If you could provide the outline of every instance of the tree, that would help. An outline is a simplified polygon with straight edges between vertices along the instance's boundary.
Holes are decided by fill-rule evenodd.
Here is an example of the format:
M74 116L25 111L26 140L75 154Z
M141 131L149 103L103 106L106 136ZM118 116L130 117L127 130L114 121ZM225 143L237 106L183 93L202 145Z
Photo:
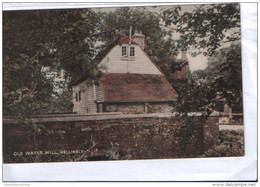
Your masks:
M68 10L61 9L59 10L45 10L23 11L7 11L3 13L3 103L4 115L13 115L24 116L37 113L39 109L46 106L52 97L53 83L51 79L45 76L44 67L49 67L53 70L65 70L66 75L72 81L82 75L86 76L92 79L96 79L100 76L100 72L96 65L92 60L95 54L94 44L95 40L94 35L96 31L95 28L99 18L88 9L66 9Z
M170 8L164 11L162 17L164 22L166 26L172 26L172 32L181 34L179 39L176 43L177 49L181 48L185 50L190 48L195 49L201 50L205 50L204 55L212 56L214 52L226 43L229 43L234 41L238 41L241 39L240 32L240 13L239 4L210 4L208 5L193 5L193 11L189 12L183 12L182 7L178 7ZM194 53L195 55L199 53Z
M207 76L205 78L207 82L211 84L215 91L222 93L223 97L227 99L228 104L234 111L243 112L242 91L242 75L241 52L241 43L232 43L229 47L223 48L216 52L213 56L208 59L209 63L205 71Z
M217 93L221 93L223 98L227 100L228 105L238 112L242 112L242 79L241 56L241 44L233 44L229 47L223 48L215 52L208 60L209 61L208 66L205 70L192 73L196 76L190 84L183 86L179 86L179 96L177 106L178 111L182 112L205 111L209 116L215 109L215 101ZM196 81L201 80L203 81Z
M218 65L210 64L206 70L202 72L195 72L196 76L201 76L200 78L205 79L205 82L202 81L199 85L194 82L188 85L182 86L180 85L177 90L179 94L179 100L177 104L178 110L184 112L195 110L205 111L209 114L213 111L214 107L213 101L216 96L216 92L221 92L231 106L235 103L241 103L242 95L241 50L239 45L222 49L224 46L228 46L235 41L239 42L241 38L240 33L240 17L239 4L210 4L208 5L194 5L188 12L183 10L186 7L182 6L169 8L163 11L162 16L165 26L170 27L173 34L179 33L180 37L173 45L172 50L180 49L193 51L191 54L195 56L203 52L203 55L210 57L210 61L217 57Z

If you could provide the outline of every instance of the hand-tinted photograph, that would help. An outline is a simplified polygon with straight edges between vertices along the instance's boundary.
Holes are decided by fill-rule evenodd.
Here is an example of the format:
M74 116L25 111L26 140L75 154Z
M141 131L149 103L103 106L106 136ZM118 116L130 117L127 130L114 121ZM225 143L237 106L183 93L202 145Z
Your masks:
M164 159L188 158L225 157L244 156L243 105L241 53L240 4L228 3L230 4L215 4L168 6L152 6L99 8L27 10L3 11L3 145L3 163L75 162L117 160Z

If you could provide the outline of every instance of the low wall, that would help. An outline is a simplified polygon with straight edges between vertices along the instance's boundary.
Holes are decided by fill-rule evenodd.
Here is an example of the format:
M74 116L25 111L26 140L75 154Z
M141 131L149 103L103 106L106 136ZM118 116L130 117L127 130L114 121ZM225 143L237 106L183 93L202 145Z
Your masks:
M166 102L148 103L150 102L144 103L140 102L138 103L107 103L106 106L106 111L109 112L116 112L114 111L120 112L124 114L128 114L153 113L170 113L174 110L173 109L172 103Z
M216 143L218 139L218 118L214 117L209 117L206 121L200 117L192 117L192 125L183 125L183 122L179 121L171 115L161 114L121 115L116 113L113 115L88 115L42 116L38 116L33 119L36 128L29 128L20 124L15 119L4 119L3 122L4 163L21 162L39 162L62 161L111 160L140 159L156 159L186 157L195 157L202 153Z
M116 111L121 112L125 114L132 113L132 114L135 113L144 113L145 109L144 103L130 103L126 104L124 103L116 104L112 104L108 103L110 104L106 104L106 111L108 112L112 112Z

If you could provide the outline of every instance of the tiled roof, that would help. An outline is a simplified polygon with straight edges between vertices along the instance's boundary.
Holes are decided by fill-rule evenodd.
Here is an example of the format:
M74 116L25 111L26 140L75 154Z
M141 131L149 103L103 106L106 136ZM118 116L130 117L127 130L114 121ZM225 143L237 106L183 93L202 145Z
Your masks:
M105 101L112 102L146 102L150 101L155 102L176 100L178 95L164 76L159 75L143 74L126 74L110 73L106 73L101 77L100 81L100 85L104 94Z

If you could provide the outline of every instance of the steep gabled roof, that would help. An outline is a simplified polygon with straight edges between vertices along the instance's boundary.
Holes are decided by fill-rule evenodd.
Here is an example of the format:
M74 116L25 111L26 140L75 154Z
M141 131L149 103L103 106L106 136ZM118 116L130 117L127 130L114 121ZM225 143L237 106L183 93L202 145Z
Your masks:
M102 89L105 99L105 101L110 102L153 102L172 101L177 99L178 95L176 92L164 76L160 75L144 74L136 74L110 73L106 73L101 77L100 81L100 85Z
M97 55L96 59L95 59L98 63L102 61L102 60L116 45L129 44L131 40L131 45L132 44L137 45L139 46L140 45L136 42L128 38L124 35L119 35L116 40L115 40L110 44L98 55ZM80 76L79 78L75 80L72 84L74 86L86 80L87 78L87 76ZM159 67L157 66L145 51L141 48L141 49L143 52L150 60L159 71L163 74Z

